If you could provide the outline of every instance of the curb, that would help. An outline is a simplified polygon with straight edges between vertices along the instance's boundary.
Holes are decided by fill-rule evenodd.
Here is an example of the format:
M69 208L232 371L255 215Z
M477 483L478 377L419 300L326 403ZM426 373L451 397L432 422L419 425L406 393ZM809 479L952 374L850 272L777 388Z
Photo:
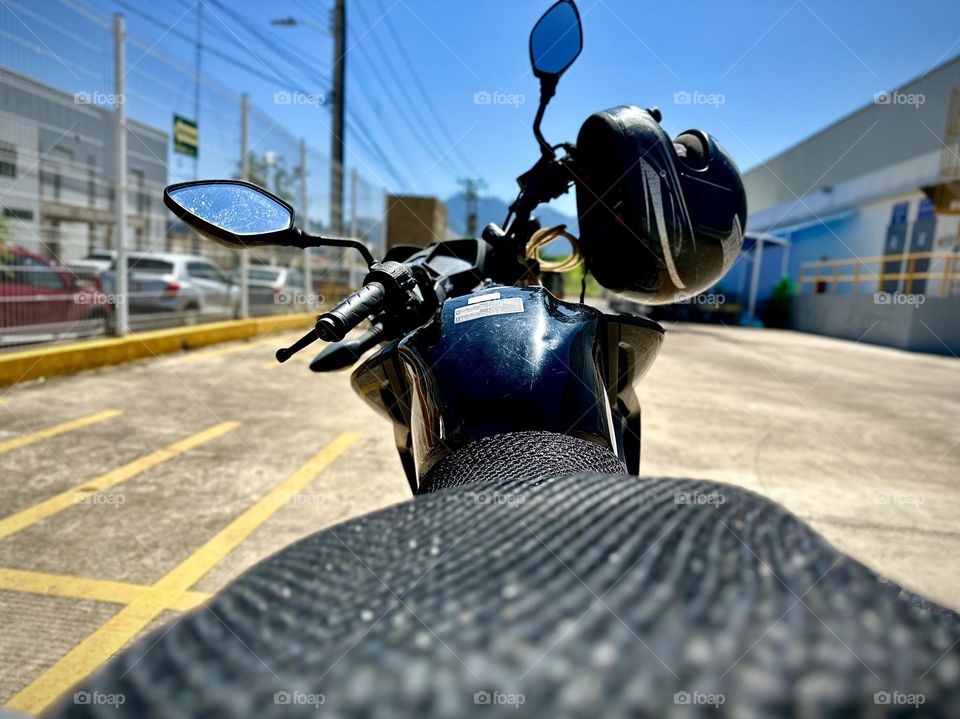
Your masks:
M121 338L107 338L0 354L0 388L36 378L69 374L224 342L250 338L269 333L308 327L315 321L316 313L300 313L292 315L217 322L197 326L176 328L137 333Z

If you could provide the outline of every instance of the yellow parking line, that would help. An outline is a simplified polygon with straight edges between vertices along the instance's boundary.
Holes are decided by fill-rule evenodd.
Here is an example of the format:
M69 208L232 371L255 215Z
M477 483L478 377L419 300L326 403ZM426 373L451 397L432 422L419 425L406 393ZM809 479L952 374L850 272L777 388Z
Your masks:
M63 492L48 499L0 520L0 540L61 511L77 504L79 498L89 497L93 493L101 492L204 443L212 440L240 426L239 422L229 421L218 424L192 436L176 442Z
M149 586L116 581L4 568L0 568L0 590L24 592L49 596L55 596L122 604L129 604L146 592L151 590ZM175 598L167 608L179 611L189 611L209 600L212 595L202 592L188 591Z
M118 416L123 413L119 410L110 409L58 424L35 432L29 433L0 442L0 454L9 451L49 438Z
M240 515L182 562L165 575L146 592L136 598L13 697L7 704L8 708L32 714L40 713L62 693L93 671L127 643L178 597L185 592L288 501L359 439L359 433L347 432L340 435L315 455L305 464Z

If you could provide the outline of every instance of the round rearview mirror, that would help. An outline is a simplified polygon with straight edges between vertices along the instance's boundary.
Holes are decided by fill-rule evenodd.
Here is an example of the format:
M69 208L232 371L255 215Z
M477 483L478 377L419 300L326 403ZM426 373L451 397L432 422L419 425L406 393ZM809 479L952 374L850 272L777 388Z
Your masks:
M547 11L536 24L530 36L530 49L531 61L535 75L539 77L558 78L575 61L582 49L582 32L579 13L572 0L560 0Z
M291 229L294 221L294 213L292 207L282 200L254 185L240 181L220 180L182 183L168 187L165 192L165 204L187 224L203 234L221 242L237 246L243 246L276 243L277 234Z

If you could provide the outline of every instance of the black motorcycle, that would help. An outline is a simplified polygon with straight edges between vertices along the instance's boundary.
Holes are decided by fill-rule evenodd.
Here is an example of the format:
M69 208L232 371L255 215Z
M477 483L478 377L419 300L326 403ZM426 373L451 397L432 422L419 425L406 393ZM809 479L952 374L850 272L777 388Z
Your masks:
M380 344L384 344L352 373L353 388L369 405L393 422L399 455L413 494L435 487L437 478L468 460L475 470L462 480L506 471L517 442L532 442L540 448L524 470L563 472L583 467L581 455L599 450L615 454L621 468L637 475L640 462L641 410L635 387L658 354L665 330L656 322L635 316L605 314L581 303L564 302L542 286L539 247L566 234L575 249L561 269L573 269L582 260L603 286L644 302L672 302L697 293L720 278L740 249L746 207L739 175L724 151L707 134L692 130L671 142L659 125L660 111L623 107L593 115L582 127L577 144L550 145L539 131L542 117L559 79L583 49L580 18L573 1L556 3L536 24L530 39L531 62L542 89L533 129L542 153L534 166L518 178L520 191L502 228L491 223L481 237L434 243L426 248L394 247L378 262L360 242L310 236L294 227L294 211L286 202L251 184L229 180L191 182L170 186L163 196L168 207L202 235L233 247L280 245L299 247L342 246L358 249L370 268L361 288L318 318L315 329L276 355L280 363L318 339L333 343L310 364L313 371L341 370ZM534 215L536 207L569 191L576 188L582 236L579 241L562 228L541 228ZM348 333L369 319L369 328L348 340Z
M542 92L534 128L542 156L519 180L521 190L503 227L488 226L481 237L392 250L378 263L360 242L307 236L295 227L292 207L255 186L233 181L193 182L167 188L166 205L201 234L234 247L269 245L354 247L370 266L362 288L319 317L314 330L276 356L281 362L318 339L332 343L311 363L316 372L349 366L381 344L352 374L355 391L391 421L414 499L302 538L241 575L209 603L126 651L81 686L87 691L125 698L118 710L62 701L54 716L215 717L458 717L479 715L519 717L747 717L960 716L960 616L899 588L835 549L803 522L766 498L728 484L637 476L640 452L640 411L635 388L662 345L663 329L651 320L606 314L556 297L538 283L542 270L572 267L581 259L602 285L630 299L660 304L698 294L721 277L739 252L747 208L737 169L712 136L693 130L670 140L659 126L659 111L622 107L595 114L583 124L575 144L550 145L538 130L545 106L582 45L579 15L571 0L560 0L536 24L529 47ZM561 267L540 261L537 249L566 230L538 227L535 209L572 188L576 188L580 231L573 254Z

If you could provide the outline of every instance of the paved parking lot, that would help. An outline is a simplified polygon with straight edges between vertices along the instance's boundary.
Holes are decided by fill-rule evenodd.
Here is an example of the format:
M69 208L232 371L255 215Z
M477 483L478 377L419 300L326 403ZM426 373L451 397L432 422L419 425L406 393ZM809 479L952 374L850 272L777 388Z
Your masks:
M346 372L312 376L303 358L278 368L271 359L274 348L295 338L291 333L14 387L0 396L0 627L0 701L33 712L146 631L164 625L201 603L251 564L312 531L408 498L406 483L392 447L392 430L351 393ZM680 325L669 330L664 351L645 381L643 474L712 478L739 484L780 501L849 553L891 579L960 609L960 390L957 359L926 356L787 332Z

